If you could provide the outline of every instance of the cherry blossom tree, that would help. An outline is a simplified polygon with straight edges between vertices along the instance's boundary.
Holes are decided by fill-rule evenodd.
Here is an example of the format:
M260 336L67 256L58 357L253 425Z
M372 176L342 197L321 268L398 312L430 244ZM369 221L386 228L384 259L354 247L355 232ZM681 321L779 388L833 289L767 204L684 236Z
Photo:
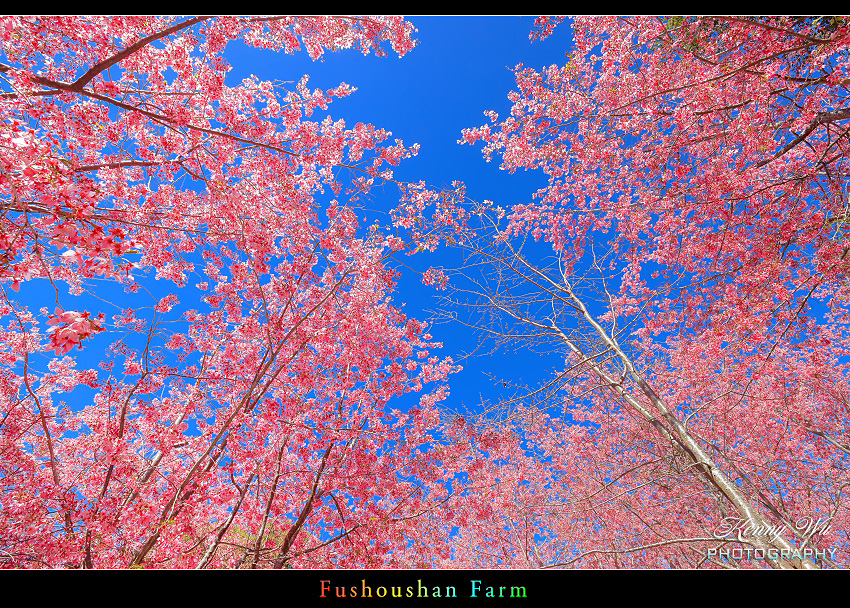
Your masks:
M484 567L833 567L847 564L850 395L848 361L848 170L850 23L843 18L581 18L573 20L574 46L566 64L538 71L518 66L510 116L462 134L507 170L540 169L550 180L531 203L471 204L461 182L441 191L394 181L392 167L417 152L375 126L311 117L352 88L310 89L307 82L227 81L226 45L232 41L285 54L305 50L314 60L332 51L403 55L414 47L412 26L399 17L1 17L0 22L0 324L0 566L9 567L123 568ZM437 358L427 324L407 317L391 302L397 279L391 256L435 249L443 244L463 250L468 264L455 271L431 267L422 281L448 292L449 315L514 348L524 342L558 355L562 366L551 379L480 415L440 417L453 360ZM384 183L399 186L399 203L390 213L392 231L359 226L357 200ZM545 38L563 19L541 17L532 38ZM416 407L398 409L392 399L421 392Z
M231 40L285 54L305 50L314 60L330 50L403 55L414 47L413 27L399 17L112 17L0 17L2 48L0 111L0 313L3 319L0 424L0 563L3 567L142 568L425 566L449 559L447 516L436 511L452 504L451 468L434 448L445 377L456 369L449 359L438 359L425 323L408 318L390 303L397 276L387 257L409 246L428 246L427 234L405 232L428 205L442 198L420 185L399 185L398 236L360 230L352 204L374 184L392 180L392 166L416 152L372 125L310 120L311 113L352 92L346 84L330 90L309 89L306 76L293 85L250 78L230 86L224 48ZM391 408L390 399L429 385L437 387L406 412ZM36 283L50 286L48 295L30 290ZM110 284L125 291L113 297Z
M535 481L515 481L512 506L497 514L479 551L469 542L469 558L490 566L523 562L543 567L834 567L848 564L850 377L848 342L849 239L847 235L850 114L850 23L845 18L654 18L583 17L571 21L575 44L565 64L537 70L518 65L510 115L464 132L464 143L483 142L485 159L499 158L503 170L540 169L549 179L532 202L503 209L479 208L479 232L460 242L469 264L449 275L449 314L501 341L530 341L564 356L562 370L503 409L500 427L513 420L516 454L538 453L541 469ZM504 455L489 474L508 478L521 468ZM534 36L545 37L562 18L541 18ZM522 529L525 546L510 531ZM539 250L546 243L549 262Z

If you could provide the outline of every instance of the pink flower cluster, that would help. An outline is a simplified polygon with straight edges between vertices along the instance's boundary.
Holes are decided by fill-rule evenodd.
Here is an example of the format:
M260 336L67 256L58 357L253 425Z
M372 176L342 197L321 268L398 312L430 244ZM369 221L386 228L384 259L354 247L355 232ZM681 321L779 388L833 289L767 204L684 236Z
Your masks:
M448 278L442 270L430 266L423 276L422 282L427 285L432 285L441 290L445 289L448 282Z
M75 344L81 349L81 341L101 330L89 317L89 312L65 311L55 308L55 316L50 317L47 323L54 326L49 330L50 336L50 344L57 355L66 354Z

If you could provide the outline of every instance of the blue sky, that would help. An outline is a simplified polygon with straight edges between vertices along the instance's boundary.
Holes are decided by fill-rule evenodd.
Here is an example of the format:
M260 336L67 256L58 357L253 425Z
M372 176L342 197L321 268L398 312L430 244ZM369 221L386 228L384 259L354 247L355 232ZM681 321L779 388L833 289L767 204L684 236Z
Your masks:
M424 181L432 187L448 187L455 179L465 182L469 199L491 201L506 208L529 201L533 192L547 183L543 173L523 171L513 175L499 169L498 162L485 163L479 146L458 145L462 129L489 123L483 112L493 110L506 117L511 105L506 95L515 88L512 68L521 63L536 70L554 63L562 64L570 45L570 30L565 22L545 41L530 42L534 17L413 17L406 18L417 28L418 46L402 58L392 53L383 58L352 51L325 54L321 60L314 61L303 51L291 55L258 49L231 42L224 53L232 68L225 83L233 87L252 74L262 79L296 82L309 73L309 88L331 89L343 82L357 88L355 94L331 102L326 114L351 126L360 121L392 132L390 139L400 138L408 145L420 143L420 153L394 169L395 177L402 181ZM513 383L521 382L532 387L549 378L563 356L544 358L522 349L490 356L478 356L461 361L465 371L450 377L450 399L443 404L452 410L479 409L482 399L492 401L519 395ZM129 296L120 285L98 281L93 289L100 303L89 301L90 295L72 297L60 287L59 299L63 308L104 312L108 320L123 307L150 306L166 294L176 293L173 284L141 277L137 279L151 295ZM441 292L423 285L417 273L404 269L394 299L409 317L427 320ZM478 336L458 325L435 325L430 333L445 347L434 355L452 356L456 360L479 345ZM56 293L47 282L31 281L21 286L20 298L35 308L46 306L51 312L56 305ZM113 332L93 337L85 349L71 352L79 368L95 368L106 345L117 337ZM432 265L455 265L459 258L443 251L400 257L400 262L422 272ZM382 197L376 195L372 207L378 215L398 204L397 189L388 187ZM73 409L84 404L91 391L81 386L66 400ZM418 401L418 396L407 396L390 407L402 409ZM130 345L143 346L144 335L123 335ZM324 114L317 110L310 119L320 121ZM146 318L145 309L138 310L137 318ZM48 350L44 363L54 355Z
M261 78L296 82L305 74L311 75L307 86L328 89L344 82L358 89L352 96L332 101L326 113L336 120L343 118L348 126L362 121L390 131L407 144L420 143L420 153L404 162L393 172L402 181L424 180L433 187L449 186L454 179L465 182L469 199L490 200L504 207L530 201L532 192L546 184L545 176L538 172L521 172L512 175L499 169L498 162L485 163L479 146L460 145L461 130L489 122L483 112L492 110L505 117L511 107L506 95L515 88L512 69L520 63L536 69L556 63L562 64L571 44L568 24L558 27L547 40L530 42L534 17L407 17L417 29L418 46L402 58L365 56L357 52L328 53L320 61L313 61L304 53L285 55L231 43L225 54L233 67L226 84L236 84L252 73ZM545 378L560 358L546 359L521 351L471 358L463 361L464 371L450 378L451 398L444 404L451 409L478 408L482 395L491 400L516 395L511 383L521 380L532 385ZM409 316L427 319L439 292L422 285L414 273L404 272L395 298ZM436 325L431 333L445 344L441 354L455 357L478 346L478 337L458 325ZM402 261L424 271L429 265L451 265L453 260L442 253L405 257ZM375 199L374 209L388 209L396 203L394 188L388 188L385 200ZM321 120L321 112L311 118Z

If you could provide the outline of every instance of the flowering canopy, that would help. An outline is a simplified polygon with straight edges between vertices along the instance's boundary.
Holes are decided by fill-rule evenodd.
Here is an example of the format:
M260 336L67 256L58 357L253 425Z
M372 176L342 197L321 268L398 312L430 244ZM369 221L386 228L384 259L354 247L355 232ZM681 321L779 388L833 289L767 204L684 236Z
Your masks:
M525 503L549 551L545 565L642 566L765 565L754 557L718 563L714 531L726 516L788 527L778 546L837 550L820 565L846 563L850 450L846 441L850 410L848 327L850 240L847 235L850 114L850 24L843 18L725 18L585 17L572 20L575 46L566 63L538 70L518 66L510 116L464 131L463 142L483 142L486 159L498 157L504 170L541 169L550 179L533 204L515 205L501 234L529 235L549 243L558 256L555 267L531 269L516 250L475 250L497 261L499 284L476 294L539 337L554 341L568 356L565 369L552 383L556 397L568 407L558 417L525 412L526 436L547 464L549 485ZM538 290L537 312L511 290L510 276ZM536 36L545 38L563 18L541 18ZM833 521L829 531L796 526L809 518ZM770 564L808 567L815 562L805 560ZM768 548L751 539L747 547Z
M0 22L0 323L0 564L4 567L728 567L821 567L847 563L850 372L847 361L850 251L847 179L850 125L850 23L842 18L578 18L571 21L575 43L567 62L540 70L518 66L510 114L461 134L507 170L540 169L549 179L531 203L469 204L461 181L442 191L394 181L392 167L418 152L376 126L311 117L354 90L344 84L327 90L251 77L230 87L224 49L231 40L285 54L305 50L314 60L333 50L404 55L414 47L414 28L400 17L1 17ZM435 250L443 245L465 249L468 264L458 272L430 267L422 280L440 290L490 336L513 344L526 339L563 354L564 365L549 382L507 402L496 422L486 414L441 420L438 404L449 395L443 383L459 367L432 354L437 346L425 323L406 317L391 301L398 276L390 255ZM388 212L393 230L362 229L354 209L359 197L388 182L399 186L399 204ZM390 400L436 385L404 413ZM531 38L545 39L564 19L542 17ZM723 535L737 519L772 534ZM522 247L534 239L555 257L551 266ZM736 557L716 553L732 546L751 550Z
M455 366L428 354L435 345L422 323L407 317L389 303L396 273L386 265L386 254L407 245L377 233L361 236L354 211L336 200L319 205L322 192L351 198L392 174L388 168L414 152L371 125L308 120L314 110L352 92L346 84L330 90L308 89L306 76L293 87L254 78L227 87L224 49L230 40L290 54L303 47L312 58L343 49L403 55L414 46L412 25L397 17L298 18L8 17L1 18L4 92L0 94L0 183L3 210L0 227L4 370L0 390L0 564L13 567L397 566L431 563L448 555L434 527L433 510L450 498L445 469L428 448L445 388L428 395L407 413L387 411L389 398L444 380ZM56 312L33 310L23 285L38 278L52 286ZM400 219L419 212L434 195L415 185L404 187ZM106 348L97 369L80 369L74 348ZM101 296L96 318L65 301L84 294ZM120 283L130 295L111 305L94 281ZM151 278L172 284L171 293L153 296ZM342 166L357 177L348 184L337 176Z

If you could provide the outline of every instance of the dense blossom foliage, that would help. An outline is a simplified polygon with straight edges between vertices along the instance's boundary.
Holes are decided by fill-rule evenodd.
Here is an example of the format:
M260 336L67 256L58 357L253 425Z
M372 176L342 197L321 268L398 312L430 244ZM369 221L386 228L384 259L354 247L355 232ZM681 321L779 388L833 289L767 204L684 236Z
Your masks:
M352 88L310 89L307 75L291 84L252 78L229 84L225 47L232 41L275 52L405 54L414 47L413 26L400 17L0 17L0 568L608 567L836 567L850 563L850 439L850 236L850 139L850 21L844 18L539 17L530 38L545 39L557 27L572 27L574 44L566 63L539 70L518 66L509 116L463 131L461 143L478 144L506 170L541 170L549 180L532 201L469 202L463 182L440 191L394 180L393 167L418 152L376 126L311 117ZM521 340L557 354L564 365L549 382L479 412L445 416L446 380L459 367L438 355L427 323L409 318L392 303L398 275L390 257L459 246L467 256L462 269L428 268L422 276L452 307L447 314L516 349ZM360 226L357 199L388 183L399 187L389 226Z
M3 17L0 22L2 92L0 96L0 315L4 316L0 392L0 564L4 567L305 567L422 566L448 558L446 520L433 512L451 498L444 461L432 448L445 387L426 394L406 413L388 408L390 398L442 381L457 368L431 354L434 344L424 323L408 318L389 302L397 275L386 263L387 255L410 246L428 246L427 235L362 234L349 202L372 185L392 178L391 167L415 152L372 125L308 120L314 111L353 91L345 83L326 91L308 88L306 75L293 86L251 78L228 87L224 47L231 41L289 54L304 48L311 57L346 49L403 55L414 47L413 26L398 17L163 18L143 17ZM420 185L402 185L401 205L395 212L401 230L439 197ZM37 283L48 285L49 308L39 308L45 293L28 290Z
M551 245L559 260L547 268L506 241L469 242L474 254L496 268L475 283L481 309L515 324L504 335L532 337L567 354L564 370L510 414L522 440L521 455L536 449L544 465L533 485L518 485L514 512L494 519L492 544L518 547L515 562L496 549L477 555L481 563L627 567L842 566L850 560L848 493L850 489L850 344L848 308L850 257L848 179L850 172L850 22L843 18L623 18L581 17L571 21L575 44L566 63L539 70L518 66L510 116L464 131L463 142L483 142L486 159L498 158L504 170L541 169L550 180L531 203L514 206L498 229L502 236L529 236ZM755 534L715 538L726 517L785 528L777 539ZM562 19L541 17L535 37L545 37ZM770 547L790 550L791 560L764 558ZM794 548L820 550L819 559L792 557ZM514 525L526 529L524 547L509 531ZM805 525L808 520L832 523L816 529ZM720 558L718 550L739 552ZM761 549L760 557L742 550Z

